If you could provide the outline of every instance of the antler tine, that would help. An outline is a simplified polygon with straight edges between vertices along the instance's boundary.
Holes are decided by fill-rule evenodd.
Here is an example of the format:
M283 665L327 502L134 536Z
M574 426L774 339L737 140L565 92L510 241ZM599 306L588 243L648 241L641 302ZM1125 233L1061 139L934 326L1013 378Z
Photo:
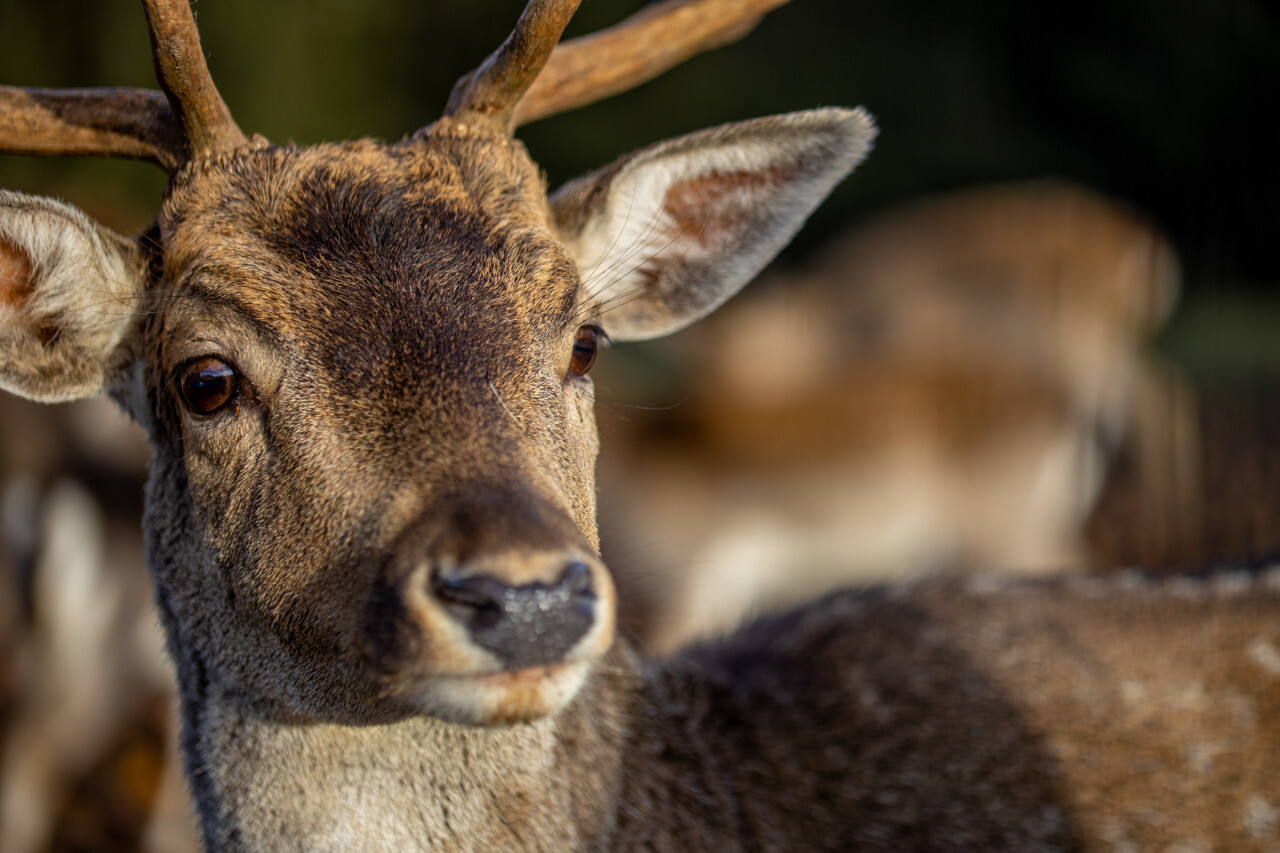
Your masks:
M30 89L0 86L0 151L25 154L124 157L151 161L172 172L185 160L185 142L164 95L157 91L137 89L93 89L71 90Z
M156 76L183 130L189 156L231 149L244 143L247 139L235 122L216 88L208 71L190 6L189 0L142 0L149 27Z
M557 42L578 7L580 0L530 0L512 32L500 47L474 71L459 80L450 96L444 115L456 119L470 117L497 124L505 133L513 130L512 118L521 98L533 83L554 50Z
M614 27L559 45L536 81L516 107L511 124L515 127L589 104L640 85L699 53L732 43L754 29L765 14L790 0L666 0L650 5Z
M188 0L142 0L149 27L156 75L165 93L136 89L109 89L58 90L0 87L0 151L32 154L106 156L144 159L156 163L172 173L198 153L230 149L246 141L214 86L205 63Z

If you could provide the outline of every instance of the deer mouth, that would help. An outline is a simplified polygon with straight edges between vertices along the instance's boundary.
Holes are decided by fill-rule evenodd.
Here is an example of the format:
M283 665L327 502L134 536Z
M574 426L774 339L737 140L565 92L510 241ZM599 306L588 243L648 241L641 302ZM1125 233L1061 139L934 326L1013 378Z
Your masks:
M409 700L423 712L446 721L466 725L490 727L527 723L556 713L576 695L590 673L592 664L588 661L574 661L496 672L434 676L408 691Z

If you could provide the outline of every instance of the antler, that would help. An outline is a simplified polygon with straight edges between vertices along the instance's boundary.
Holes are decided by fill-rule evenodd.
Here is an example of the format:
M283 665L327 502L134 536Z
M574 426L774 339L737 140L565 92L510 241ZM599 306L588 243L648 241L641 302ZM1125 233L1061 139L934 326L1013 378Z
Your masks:
M196 155L231 149L247 141L217 91L208 72L188 0L142 0L150 31L156 74L164 93L137 89L48 90L0 87L0 150L16 153L105 156L143 159L156 163L172 173Z
M665 0L646 7L614 27L561 44L514 111L512 125L516 127L589 104L643 84L698 53L727 45L750 33L765 14L790 0Z
M500 47L475 70L458 81L451 94L443 115L459 120L473 119L494 124L507 133L513 129L512 118L518 102L532 84L552 54L560 37L579 4L580 0L530 0L512 32Z
M455 87L445 111L445 116L490 121L508 133L518 126L596 101L646 82L697 53L728 44L752 30L764 14L789 0L661 0L611 28L556 47L556 43L580 2L576 0L531 0L511 35L477 70L461 79Z
M183 129L189 156L233 149L246 141L209 74L189 0L141 0L151 32L151 58L155 61L156 77Z
M244 143L247 139L235 122L210 77L199 39L189 0L142 0L149 27L153 57L157 79L182 127L190 156L232 149Z
M531 0L510 36L477 70L458 81L444 115L490 122L509 134L515 127L625 91L658 75L695 54L730 43L750 31L764 14L789 0L663 0L635 14L617 26L555 47L581 0ZM142 0L149 27L156 74L164 93L134 89L47 90L0 87L0 150L16 153L126 157L152 161L173 173L194 156L235 148L246 141L213 83L203 56L189 0Z
M0 151L23 154L109 156L147 160L156 163L170 172L175 171L186 159L182 130L174 118L165 96L157 91L137 89L105 89L59 90L0 87Z

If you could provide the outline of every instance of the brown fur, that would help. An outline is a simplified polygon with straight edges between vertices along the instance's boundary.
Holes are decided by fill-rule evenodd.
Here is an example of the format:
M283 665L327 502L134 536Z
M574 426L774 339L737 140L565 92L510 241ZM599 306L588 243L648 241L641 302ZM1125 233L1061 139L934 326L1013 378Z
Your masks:
M175 176L145 256L142 247L94 236L79 214L53 202L0 194L0 226L29 259L50 240L74 250L73 266L115 269L116 295L137 312L60 315L75 348L60 348L56 374L32 348L0 350L4 387L45 399L108 390L148 428L154 453L146 500L147 555L180 682L186 767L210 849L681 850L1064 849L1101 839L1072 806L1091 802L1090 778L1060 772L1100 736L1070 704L1062 732L1013 691L1054 678L1092 634L1149 602L1170 610L1180 588L1141 586L1079 607L1066 589L1029 586L1025 595L1062 615L1062 631L1043 634L1029 667L993 652L1024 641L1024 621L969 617L988 592L926 586L835 598L659 667L645 667L612 635L613 589L596 551L591 384L568 369L576 332L585 321L630 338L662 333L707 313L751 277L867 150L873 131L864 113L826 109L713 130L649 148L574 186L551 205L523 148L490 128L446 119L407 141L274 149L260 140L191 164ZM471 621L503 611L499 601L473 607L445 582L481 578L515 594L566 564L589 578L589 631L535 667L512 666L479 642ZM1265 577L1215 596L1213 582L1196 586L1181 623L1237 622L1269 645L1275 591ZM218 359L240 378L233 404L204 414L182 403L185 369L195 359ZM664 245L636 235L669 230L671 188L698 182L710 233ZM1280 796L1273 778L1243 779L1262 816ZM1198 841L1179 822L1140 841ZM784 182L716 179L742 169L787 176ZM1170 650L1198 648L1195 630L1161 638ZM1125 683L1120 674L1080 694L1087 703ZM21 313L0 325L14 339L32 331ZM102 275L68 291L79 310ZM47 223L36 231L14 226L32 209ZM41 277L23 308L39 307L49 287ZM1268 740L1257 726L1252 740L1240 748L1249 755ZM525 610L544 633L554 634L555 622ZM1020 604L1023 586L990 596ZM1178 706L1155 700L1152 714L1177 713ZM1109 796L1143 814L1146 801Z

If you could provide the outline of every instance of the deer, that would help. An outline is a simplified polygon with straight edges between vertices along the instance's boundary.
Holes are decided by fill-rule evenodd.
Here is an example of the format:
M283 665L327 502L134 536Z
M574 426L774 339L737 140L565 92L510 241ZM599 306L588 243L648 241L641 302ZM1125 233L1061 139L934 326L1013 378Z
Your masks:
M0 640L0 672L11 672L0 707L0 849L14 853L48 850L82 841L94 846L107 834L121 844L134 837L148 850L175 851L195 849L193 821L168 712L174 702L174 685L142 553L139 485L147 463L142 432L105 398L95 398L57 407L41 406L7 395L0 402L0 477L4 525L0 532ZM104 798L102 790L128 792Z
M1142 366L1134 355L1170 315L1177 301L1181 266L1174 248L1154 224L1125 205L1086 188L1058 180L1036 180L977 187L918 200L881 215L833 242L816 262L810 278L830 277L851 268L860 285L839 290L843 313L865 329L865 347L938 353L941 358L1002 357L1006 351L1017 351L1026 369L1044 372L1069 389L1079 408L1109 432L1123 432Z
M6 191L0 201L0 385L48 403L106 393L145 428L152 451L144 520L147 560L179 687L184 762L206 847L212 850L839 850L1217 847L1264 849L1275 842L1280 788L1273 752L1280 683L1280 573L1228 572L1164 583L1140 577L1062 581L940 580L840 593L664 661L644 661L615 630L615 589L599 554L592 466L597 446L589 372L602 340L655 337L704 316L753 276L868 150L876 130L867 112L832 107L732 124L643 148L550 194L513 132L522 120L589 101L740 31L764 10L746 3L668 2L587 41L555 46L577 3L531 0L504 44L456 86L440 118L401 141L279 146L240 130L212 83L185 0L143 0L162 92L0 90L0 150L146 158L170 172L156 224L133 239L107 231L65 203ZM588 58L571 74L560 55Z
M845 269L858 269L860 286L842 290L843 312L870 331L866 347L874 352L917 353L936 358L998 363L1061 388L1084 424L1095 431L1107 458L1128 444L1134 447L1145 499L1173 517L1192 515L1200 485L1193 395L1177 373L1155 359L1147 345L1175 307L1180 286L1180 261L1168 238L1142 214L1095 191L1058 180L1041 180L972 188L914 202L879 217L829 247L816 265L818 276Z
M133 545L137 536L112 536L92 496L79 482L64 480L56 483L42 503L38 557L31 570L28 596L16 596L31 612L11 624L20 629L10 653L19 677L6 716L5 736L0 745L0 842L7 852L50 850L69 805L93 770L128 736L171 705L172 680L143 571L141 554L119 553L120 545ZM153 799L163 776L172 794L182 790L176 764L156 754L157 768L139 773L140 798ZM138 819L155 804L137 801ZM157 826L170 817L157 815Z
M611 571L654 615L640 628L649 649L665 652L730 629L753 613L788 606L839 586L937 571L992 570L1039 573L1099 566L1084 533L1118 451L1133 449L1141 463L1143 505L1188 508L1196 469L1195 419L1177 377L1161 369L1145 344L1170 312L1178 287L1176 254L1162 233L1127 208L1081 186L1040 180L973 188L915 201L842 233L801 269L766 272L748 293L679 338L650 343L658 363L697 363L645 412L628 411L603 447L599 474L605 485L601 519Z
M1032 575L1089 567L1082 531L1108 469L1093 426L1082 422L1063 393L1015 371L979 370L972 365L896 359L861 360L839 345L816 374L793 383L786 398L769 399L767 387L739 395L723 377L744 365L723 363L728 347L715 352L678 407L655 414L627 412L625 417L653 425L618 437L601 449L600 479L606 484L600 513L606 555L621 590L640 600L639 616L625 612L648 650L666 654L696 640L725 633L755 614L788 607L842 587L944 572L999 571ZM797 306L785 290L771 292L747 311L726 311L709 338L699 333L696 350L710 353L729 335L745 346L732 321L768 318L782 332L793 309L805 322L788 341L821 336L833 317L830 307L816 314L817 303ZM798 368L800 347L784 347L785 361Z

